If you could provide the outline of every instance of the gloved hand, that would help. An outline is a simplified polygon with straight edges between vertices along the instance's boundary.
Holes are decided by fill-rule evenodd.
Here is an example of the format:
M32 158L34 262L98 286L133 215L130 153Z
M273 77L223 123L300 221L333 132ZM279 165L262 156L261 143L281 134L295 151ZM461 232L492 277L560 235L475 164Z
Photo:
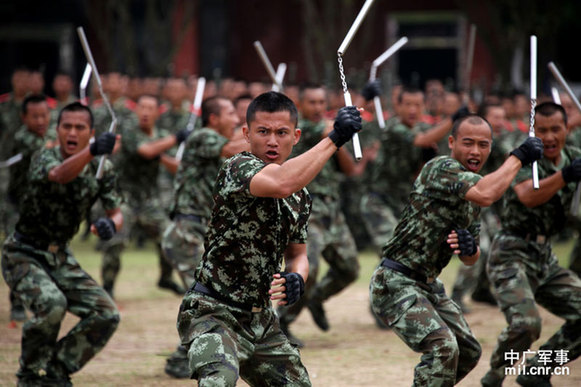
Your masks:
M297 302L304 293L304 280L302 276L298 273L294 272L289 273L285 272L280 272L281 278L286 278L286 283L284 284L287 304L287 306L291 305Z
M459 248L457 248L461 251L459 255L462 256L470 256L474 255L477 251L477 245L475 239L467 229L457 229L456 232L458 236L458 240Z
M111 154L113 150L115 144L116 138L116 134L109 132L101 134L98 138L96 138L94 142L90 144L90 153L94 156L106 154Z
M112 219L106 217L102 217L98 219L93 223L97 231L98 236L103 240L107 240L111 239L116 232L116 227Z
M364 97L366 101L371 101L374 97L379 96L382 94L382 89L379 80L375 80L367 83L364 87L361 92L361 95Z
M463 106L459 108L451 117L452 122L454 122L459 119L463 118L471 114L467 106Z
M186 129L180 129L175 135L177 144L179 145L180 144L187 139L190 134L191 134L192 130Z
M563 168L562 169L562 175L565 182L568 183L573 181L577 181L581 180L581 158L577 158L569 165Z
M523 166L527 165L543 157L543 144L541 139L536 137L528 137L519 147L510 152L510 155L516 156L521 162Z
M339 110L333 126L335 128L329 133L329 137L337 147L339 148L352 138L354 134L360 131L362 127L360 113L355 106L345 106Z

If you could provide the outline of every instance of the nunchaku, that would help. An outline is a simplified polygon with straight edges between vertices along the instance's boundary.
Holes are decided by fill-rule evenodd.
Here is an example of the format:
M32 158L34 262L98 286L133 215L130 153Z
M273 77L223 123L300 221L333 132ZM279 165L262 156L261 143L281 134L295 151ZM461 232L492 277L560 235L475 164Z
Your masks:
M345 106L353 106L350 93L349 93L345 76L343 64L343 56L358 29L374 1L375 0L366 0L355 20L337 51L339 72L344 96ZM359 161L362 157L362 153L358 134L354 133L352 139L355 158Z
M203 77L199 77L197 81L195 97L191 107L191 111L190 115L186 129L190 132L194 130L197 119L200 115L201 105L205 87L206 79ZM185 141L180 144L176 153L175 158L177 161L181 161L185 148Z
M556 66L553 62L549 62L548 67L554 76L559 83L565 90L571 99L574 103L577 109L581 112L581 105L578 99L561 74ZM577 215L581 197L581 184L578 183L573 199L571 206L571 215ZM558 93L554 87L555 91L553 93L553 98L558 97ZM560 104L560 98L559 101L554 102Z
M101 78L94 60L90 47L83 29L83 27L78 27L77 30L85 56L91 68L97 83L100 94L111 116L112 120L108 132L115 133L117 125L117 119L107 96L103 89ZM95 178L99 179L102 177L104 165L106 159L106 155L103 155L100 160ZM88 73L86 69L84 73Z
M530 39L530 93L531 109L530 116L529 137L535 137L535 131L534 127L535 119L535 110L537 99L537 37L531 34ZM532 173L533 187L535 190L539 189L538 166L537 161L532 162Z
M278 92L282 92L283 88L283 81L286 71L287 66L286 63L280 63L275 73L274 68L265 51L260 41L255 41L253 44L267 72L273 83L272 86L272 90Z

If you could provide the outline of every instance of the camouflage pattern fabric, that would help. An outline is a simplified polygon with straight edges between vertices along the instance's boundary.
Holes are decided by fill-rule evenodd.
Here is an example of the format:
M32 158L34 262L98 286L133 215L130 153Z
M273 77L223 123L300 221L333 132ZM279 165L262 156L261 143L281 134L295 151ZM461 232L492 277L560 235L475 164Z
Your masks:
M189 365L193 378L199 380L199 386L221 386L225 387L236 386L239 376L251 386L311 386L308 373L301 361L298 349L291 345L280 329L279 323L273 308L266 308L258 313L253 313L226 305L208 296L190 290L186 295L180 307L177 328L183 343L188 350Z
M306 188L284 199L264 198L255 197L249 193L249 184L252 177L267 164L248 152L242 152L227 160L219 172L214 189L215 206L206 236L204 256L198 269L197 278L199 282L213 289L228 300L259 307L270 307L270 300L268 294L273 274L280 271L284 253L289 243L307 243L307 222L311 207Z
M117 121L117 129L121 128L125 126L130 126L137 121L133 110L134 102L125 97L121 97L112 103L112 108L115 113ZM106 105L100 100L95 103L91 108L93 112L94 119L95 137L98 137L99 135L108 131L112 120L112 118Z
M206 231L206 223L211 216L211 212L214 204L212 193L218 172L223 162L221 155L222 150L228 139L209 127L196 130L188 137L181 162L176 175L174 191L174 200L170 211L173 221L165 231L162 241L162 247L166 257L178 272L186 288L190 287L193 281L195 268L200 261L203 251L204 236ZM178 215L185 215L198 217L200 219L185 218Z
M12 95L7 100L0 104L0 119L3 125L0 125L1 130L0 133L0 144L3 144L0 148L0 160L4 160L11 156L10 152L13 148L14 133L21 127L22 123L21 116L20 117L21 111L22 101L17 102Z
M491 368L482 380L484 385L499 385L504 377L504 368L509 365L504 359L504 353L512 350L519 352L529 349L532 343L539 338L541 327L541 319L536 303L540 304L552 313L564 319L566 323L540 348L556 350L569 350L568 358L571 362L581 354L581 282L575 274L558 266L558 262L552 251L550 238L561 231L576 184L572 181L545 203L533 208L527 208L519 201L513 189L505 193L504 210L501 218L503 230L494 238L487 268L489 278L494 287L497 300L509 325L500 334L497 345L491 357ZM557 172L581 154L579 149L566 146L562 153L562 161L558 167L543 157L538 163L539 180ZM518 173L513 185L531 178L530 167L525 167Z
M311 207L308 192L304 189L284 199L254 197L249 191L250 179L267 164L249 152L242 152L227 160L219 171L214 190L215 205L206 235L204 256L197 270L196 280L217 293L222 299L262 308L260 312L253 314L192 290L187 293L180 308L177 325L182 344L188 349L188 356L193 377L198 379L200 386L213 385L234 386L239 375L252 385L310 385L307 372L300 360L299 354L281 331L268 294L273 274L280 271L285 251L290 243L303 245L307 239L307 223Z
M379 267L374 272L370 286L370 296L373 312L386 324L414 351L423 353L421 360L415 368L413 386L453 386L465 377L477 364L481 355L481 347L472 333L458 306L445 293L443 283L438 279L426 289L419 286L417 282L385 267Z
M105 209L111 210L118 207L121 198L114 192L115 176L110 163L106 163L102 180L94 178L98 163L95 159L73 180L65 185L48 181L48 172L63 161L59 147L51 149L44 149L33 157L28 178L29 186L21 206L21 217L16 226L17 232L34 242L35 246L18 240L15 234L6 240L2 252L2 268L3 276L13 292L17 294L34 316L23 325L21 365L18 378L37 377L41 368L51 373L51 367L57 364L66 371L64 377L71 373L76 372L104 346L118 325L119 315L114 303L89 275L83 271L67 247L95 200L100 199ZM67 310L81 318L69 333L57 341L61 321Z
M380 146L377 158L370 168L367 189L361 200L361 211L364 224L377 251L381 249L391 238L405 205L414 180L423 165L422 149L413 144L414 139L417 134L431 128L428 124L421 122L411 129L402 123L399 118L395 117L386 122L386 128L379 132Z
M373 274L370 287L370 297L372 309L376 316L392 327L395 333L413 350L424 353L422 360L415 368L414 385L433 385L452 386L465 376L476 364L480 356L480 347L470 331L458 306L444 292L442 283L438 280L428 285L413 280L399 273L380 265ZM415 182L406 208L391 240L383 249L383 257L400 263L412 270L434 279L448 263L453 254L446 240L450 231L459 228L468 229L478 242L479 236L479 207L465 200L465 193L480 180L481 176L468 171L456 160L447 156L439 156L427 162Z
M180 130L186 128L189 120L190 115L189 111L184 109L180 111L175 111L170 109L162 113L158 119L157 124L158 126L167 130L171 133L174 134Z
M305 289L305 295L291 307L278 308L281 321L289 323L297 317L303 307L310 301L314 301L319 304L344 289L358 277L359 271L356 245L341 210L339 196L339 185L343 177L336 164L336 159L329 160L323 169L307 187L312 199L312 212L309 219L307 253L309 261L309 274ZM326 121L315 123L301 118L298 125L302 130L300 142L293 150L293 155L297 155L315 146L324 136ZM329 269L322 279L317 283L320 255L329 263Z

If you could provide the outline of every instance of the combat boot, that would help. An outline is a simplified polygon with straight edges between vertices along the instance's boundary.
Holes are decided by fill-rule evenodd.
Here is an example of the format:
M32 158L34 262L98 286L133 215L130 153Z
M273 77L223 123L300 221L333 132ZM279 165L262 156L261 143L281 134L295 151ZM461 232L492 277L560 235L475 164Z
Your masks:
M174 292L177 295L183 296L185 294L186 290L181 286L172 280L168 280L163 278L158 281L158 287L164 289L170 290Z
M497 306L498 305L496 300L490 290L486 288L478 288L473 292L471 296L472 300L477 302L486 303L493 306Z
M503 383L504 377L503 370L501 369L490 369L484 376L481 380L481 383L483 387L501 387Z
M43 384L41 385L48 387L48 386L63 387L72 387L73 385L69 373L64 364L57 360L52 359L47 366L46 375L42 380Z
M189 379L191 376L191 372L189 366L189 362L186 349L183 346L179 345L176 351L170 355L170 357L166 360L165 373L175 378L180 379Z
M328 331L330 327L323 307L322 302L316 299L309 300L307 305L317 326L324 331Z

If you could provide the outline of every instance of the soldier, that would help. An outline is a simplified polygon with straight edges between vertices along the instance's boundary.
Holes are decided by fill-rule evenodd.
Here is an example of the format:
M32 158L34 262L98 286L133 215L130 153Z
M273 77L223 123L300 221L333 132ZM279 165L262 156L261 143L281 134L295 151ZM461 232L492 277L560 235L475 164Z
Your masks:
M581 354L581 280L570 271L560 267L552 250L550 239L563 228L576 183L581 179L581 150L565 145L567 133L567 117L563 107L548 101L535 107L535 133L544 143L544 156L538 163L539 190L533 189L530 169L524 168L519 172L504 199L504 209L501 215L502 229L494 238L487 268L490 280L494 287L499 305L509 325L501 333L490 360L490 369L481 381L484 386L500 386L505 376L505 368L511 365L505 355L508 351L524 355L533 342L539 338L542 326L537 303L565 320L564 324L540 349L536 355L527 361L526 365L529 370L540 366L550 370L558 364L551 359L543 361L543 355L554 356L553 351L566 351L568 362L576 359ZM520 374L517 379L518 383L525 386L550 386L550 373L537 376Z
M125 88L126 90L127 78L116 72L112 72L103 77L103 88L108 97L116 116L118 127L131 124L124 122L134 120L133 110L135 109L135 102L124 96ZM97 135L108 131L111 123L111 116L107 107L102 99L94 102L93 107L95 119L95 129Z
M184 297L178 317L178 329L183 344L187 349L192 378L198 379L200 385L235 385L240 376L251 385L278 385L311 386L308 374L300 359L299 351L291 345L281 330L271 301L281 305L291 305L300 299L309 272L306 248L307 234L307 222L310 210L310 200L305 187L323 167L328 159L361 128L360 114L355 107L346 107L339 112L333 131L309 151L287 161L294 145L298 142L301 132L296 126L298 114L292 101L281 93L268 92L257 97L249 106L244 134L250 145L251 152L243 152L226 161L219 172L214 189L215 204L206 235L204 255L196 273L195 283ZM279 272L284 258L286 271Z
M179 129L184 129L188 123L190 112L190 103L187 99L187 86L185 80L180 78L169 78L164 87L164 96L168 103L164 108L166 109L160 116L157 123L158 126L172 133L176 133Z
M482 178L478 173L489 155L492 139L491 126L481 117L471 115L455 121L449 138L450 156L439 156L429 161L423 168L414 184L406 207L391 239L383 249L382 260L372 276L370 287L370 295L373 311L386 324L414 351L423 353L420 363L415 367L414 386L451 386L457 383L475 367L481 354L481 348L471 331L459 308L445 293L443 284L437 277L455 253L464 264L471 265L478 260L480 253L478 245L478 223L480 206L488 206L501 197L520 168L541 157L542 153L542 144L539 139L531 138L512 152L512 156L496 171Z
M247 93L241 95L234 100L234 104L239 121L239 125L236 130L240 130L241 132L242 127L246 126L246 112L248 107L252 100L252 96Z
M173 158L163 153L187 138L187 130L183 129L172 135L157 128L155 123L159 115L159 105L156 96L144 95L139 98L136 109L138 124L134 126L123 126L122 131L123 137L121 151L118 159L119 179L119 185L127 201L127 207L125 208L126 222L125 232L112 239L99 248L104 251L101 272L104 288L112 296L115 281L120 268L120 255L129 237L129 232L132 227L138 227L150 238L155 242L158 252L161 274L157 286L170 290L182 296L185 290L172 280L172 268L163 255L160 244L162 234L167 226L167 215L164 209L160 204L159 193L156 182L161 164L173 173L177 170L178 162Z
M312 199L312 213L309 219L308 238L309 279L306 283L305 297L291 307L284 307L278 309L282 329L294 345L303 346L302 342L290 333L288 325L294 321L304 306L308 307L317 326L325 332L330 328L323 306L323 302L339 292L357 279L359 272L359 264L357 260L357 248L340 207L339 185L344 173L353 175L361 172L367 160L355 166L352 158L346 149L341 148L336 154L332 163L327 163L307 188ZM303 88L300 98L300 106L301 116L298 124L301 129L301 140L293 150L293 156L306 152L327 136L332 126L332 122L324 119L327 104L325 89L317 85L308 85ZM320 255L329 263L329 271L317 282Z
M98 163L94 156L111 153L116 139L113 134L104 134L89 145L89 141L94 132L91 110L78 103L73 103L63 108L58 120L58 135L61 146L43 150L33 158L28 176L28 189L20 207L21 213L14 233L5 241L2 251L2 273L11 291L16 292L34 316L23 325L20 364L17 374L19 386L72 385L69 375L79 370L106 344L119 323L119 313L113 301L104 291L79 265L68 246L95 200L100 199L108 215L93 224L92 231L102 239L110 238L122 226L123 220L119 207L120 198L115 192L115 175L110 163L106 163L103 178L98 181L95 177ZM63 337L57 340L62 321L67 311L79 317L80 321Z
M3 160L11 155L7 154L12 150L12 144L14 133L21 127L21 105L29 90L29 86L28 79L30 75L29 71L23 68L17 68L13 73L11 78L12 92L4 94L0 96L0 118L3 122L4 129L0 133L0 142L2 145L0 148L0 159Z
M248 149L247 143L241 134L235 136L234 130L238 123L238 117L231 101L221 97L210 97L202 103L202 129L196 129L186 142L184 154L176 175L174 198L170 214L172 221L165 231L162 240L162 248L166 257L180 276L186 289L192 285L196 267L199 263L203 252L204 236L214 203L212 193L215 180L222 162L235 154ZM186 349L181 346L168 358L165 370L169 375L179 378L190 378Z

